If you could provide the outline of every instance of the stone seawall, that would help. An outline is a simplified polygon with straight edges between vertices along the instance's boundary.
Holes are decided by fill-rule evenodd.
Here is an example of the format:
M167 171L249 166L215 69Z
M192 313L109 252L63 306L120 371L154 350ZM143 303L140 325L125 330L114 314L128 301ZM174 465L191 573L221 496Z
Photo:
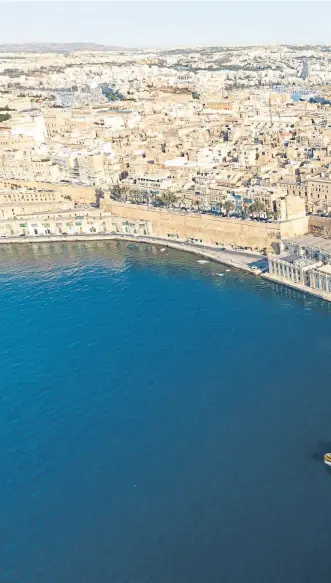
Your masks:
M307 217L276 223L271 223L216 217L210 215L179 212L113 201L102 201L102 209L116 216L134 221L141 220L148 221L151 225L153 235L167 239L193 239L205 245L236 246L245 247L259 251L266 250L279 253L282 239L308 232L308 221Z

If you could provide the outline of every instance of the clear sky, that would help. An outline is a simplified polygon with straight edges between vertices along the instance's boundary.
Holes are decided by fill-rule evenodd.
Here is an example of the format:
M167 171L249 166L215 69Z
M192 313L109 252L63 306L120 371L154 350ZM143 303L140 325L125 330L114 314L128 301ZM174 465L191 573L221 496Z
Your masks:
M1 15L0 28L0 43L37 42L94 42L126 47L180 46L218 44L232 45L236 44L319 43L331 44L331 2L315 2L268 2L238 2L234 1L224 2L122 2L48 2L0 2Z

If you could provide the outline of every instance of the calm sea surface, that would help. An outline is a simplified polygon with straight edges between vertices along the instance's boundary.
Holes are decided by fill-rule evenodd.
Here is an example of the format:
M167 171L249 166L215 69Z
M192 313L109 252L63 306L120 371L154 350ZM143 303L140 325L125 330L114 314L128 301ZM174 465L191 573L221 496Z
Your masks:
M214 263L198 264L196 257L179 252L123 243L0 245L0 583L331 583L331 475L320 459L325 449L331 451L331 312L330 305Z

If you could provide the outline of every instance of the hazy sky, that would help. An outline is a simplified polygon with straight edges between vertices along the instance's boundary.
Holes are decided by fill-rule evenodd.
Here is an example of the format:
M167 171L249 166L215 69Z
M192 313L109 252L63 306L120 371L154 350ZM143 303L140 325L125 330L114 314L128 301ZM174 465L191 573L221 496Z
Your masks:
M232 44L321 43L331 44L331 2L318 2L312 2L205 2L77 2L0 2L1 15L0 28L0 43L37 42L94 42L120 46L178 46L207 44Z

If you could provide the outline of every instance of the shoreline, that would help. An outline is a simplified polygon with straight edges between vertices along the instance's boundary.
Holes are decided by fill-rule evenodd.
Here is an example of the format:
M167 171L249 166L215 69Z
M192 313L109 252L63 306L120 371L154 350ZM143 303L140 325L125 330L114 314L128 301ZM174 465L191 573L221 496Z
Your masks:
M250 267L255 263L267 259L262 255L257 253L227 249L223 250L211 247L177 241L168 241L170 240L149 236L138 236L126 234L97 234L89 235L84 234L80 235L68 235L64 236L58 235L32 236L0 238L0 244L17 244L70 242L107 241L125 241L135 243L151 244L183 251L233 267L250 273L254 275L260 275L263 270L256 267Z
M218 249L214 247L178 241L171 241L164 239L151 236L144 236L113 233L115 234L68 235L64 236L58 235L12 237L0 238L0 245L13 244L48 243L78 242L101 241L124 241L137 244L141 243L183 251L249 273L256 276L260 276L265 280L271 283L276 283L296 290L304 294L308 294L325 301L331 302L331 294L322 293L309 287L282 280L271 275L262 267L255 265L267 260L265 256L259 253L230 249Z
M272 283L276 283L290 288L300 292L304 294L308 294L317 298L321 299L325 301L331 302L331 294L324 292L316 290L310 287L301 285L293 282L288 282L267 273L262 273L261 276L264 279Z

